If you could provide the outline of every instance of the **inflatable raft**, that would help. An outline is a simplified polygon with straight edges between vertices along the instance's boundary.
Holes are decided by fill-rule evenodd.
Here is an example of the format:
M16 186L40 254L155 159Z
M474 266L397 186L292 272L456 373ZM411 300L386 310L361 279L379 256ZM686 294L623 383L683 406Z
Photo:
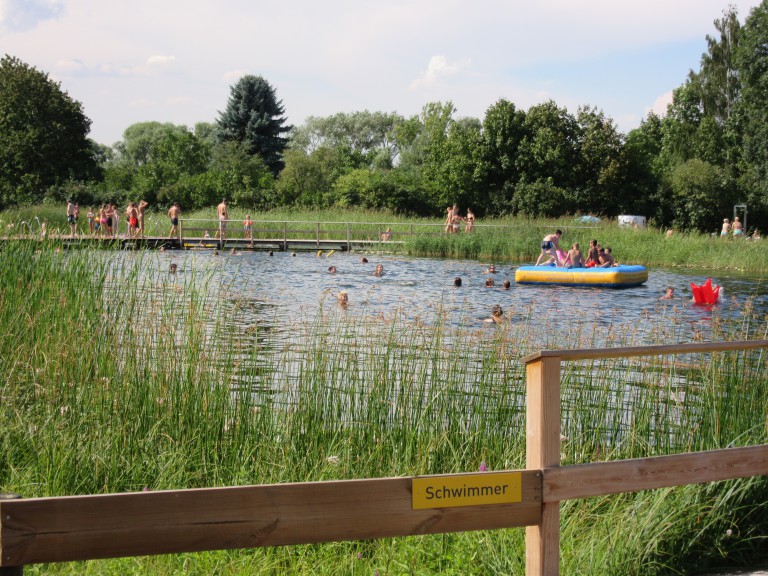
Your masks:
M560 268L549 265L547 266L520 266L515 273L515 279L517 283L526 284L553 284L571 286L594 286L601 287L622 288L639 286L648 280L648 271L646 267L638 265L623 265L607 268Z

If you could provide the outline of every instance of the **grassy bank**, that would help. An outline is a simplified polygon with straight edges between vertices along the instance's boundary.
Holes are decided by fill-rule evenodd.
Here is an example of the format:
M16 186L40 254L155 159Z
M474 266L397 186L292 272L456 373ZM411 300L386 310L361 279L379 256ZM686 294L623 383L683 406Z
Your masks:
M640 230L619 228L614 220L586 226L570 218L555 220L516 218L489 219L479 222L474 234L443 235L441 220L405 218L386 213L358 210L331 210L315 211L290 209L262 213L248 212L258 228L259 222L294 220L314 222L348 222L365 223L369 238L376 239L381 231L391 226L394 240L404 240L405 246L394 245L372 246L372 250L380 249L399 251L414 256L468 258L514 264L534 263L538 257L541 237L559 228L565 232L561 245L568 248L574 242L579 242L584 252L590 239L596 239L604 246L611 246L617 261L621 263L641 264L652 267L745 271L751 273L768 273L768 250L762 241L723 239L706 234L675 232L670 238L661 230L651 228ZM39 233L39 222L48 219L48 231L68 233L63 207L42 205L0 212L0 229L4 234ZM170 224L165 214L150 211L147 216L146 228L149 235L168 236ZM215 211L211 209L183 214L184 218L215 220ZM232 208L231 218L238 221L245 218L246 210ZM86 207L81 210L80 227L87 227ZM415 230L416 236L410 237L411 230Z
M325 310L287 327L278 339L257 323L244 323L242 312L255 301L233 297L215 279L216 270L190 270L176 277L154 263L155 255L97 251L55 251L56 245L27 246L8 243L0 251L0 321L5 331L0 353L0 489L31 497L473 471L484 462L493 470L524 467L524 371L519 357L540 348L678 342L682 328L679 308L661 306L650 318L647 333L629 325L543 325L523 309L509 315L523 320L478 334L476 327L448 328L437 310L431 322L415 325L396 310L383 321ZM768 393L763 352L659 360L578 363L566 366L563 384L563 460L565 464L664 454L765 442ZM760 558L768 531L768 480L752 479L567 502L562 509L562 565L564 574L681 574L716 564ZM524 571L524 530L513 529L462 534L27 567L28 574L283 574L518 574ZM705 339L766 338L765 318L751 317L748 305L738 323L714 317Z

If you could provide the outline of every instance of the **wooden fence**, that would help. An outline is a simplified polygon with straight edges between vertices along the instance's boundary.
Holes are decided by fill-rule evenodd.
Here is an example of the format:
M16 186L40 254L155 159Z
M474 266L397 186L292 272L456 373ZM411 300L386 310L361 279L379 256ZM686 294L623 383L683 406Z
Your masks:
M0 575L22 574L24 564L309 543L526 526L526 572L529 576L559 574L559 502L564 500L768 474L768 444L747 447L560 467L560 388L561 362L639 356L721 352L768 348L768 340L757 340L606 349L543 351L525 358L527 373L527 470L184 490L47 498L23 499L10 495L0 496Z

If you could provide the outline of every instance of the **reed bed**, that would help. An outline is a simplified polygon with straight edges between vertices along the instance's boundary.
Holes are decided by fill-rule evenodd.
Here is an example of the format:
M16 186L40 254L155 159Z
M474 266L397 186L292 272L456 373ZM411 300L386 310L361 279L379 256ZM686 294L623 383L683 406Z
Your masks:
M0 251L0 319L6 334L0 343L0 489L29 497L474 471L483 463L493 470L525 467L525 382L521 356L539 349L674 343L689 334L676 307L659 307L643 327L618 322L559 325L538 319L533 309L510 309L512 320L488 330L472 325L451 326L438 305L432 318L409 320L401 309L378 318L364 310L354 314L322 301L315 312L286 323L272 322L256 301L241 296L213 268L193 267L182 275L172 275L155 264L156 255L87 250L61 251L55 243L7 243ZM766 442L768 403L765 352L753 351L652 359L581 362L565 365L563 381L563 460L565 464L664 454ZM561 562L566 574L680 574L724 563L760 558L768 531L768 484L764 477L563 503ZM231 551L27 567L29 574L175 573L278 574L518 574L524 571L524 531L508 530L242 551ZM707 340L765 338L768 326L747 304L738 316L715 317L700 333Z

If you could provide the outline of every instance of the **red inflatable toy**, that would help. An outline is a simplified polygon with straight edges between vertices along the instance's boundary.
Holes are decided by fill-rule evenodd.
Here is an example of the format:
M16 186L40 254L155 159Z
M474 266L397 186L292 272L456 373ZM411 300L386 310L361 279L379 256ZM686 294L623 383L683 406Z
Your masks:
M693 294L694 301L698 304L714 304L719 301L721 288L719 285L713 286L710 278L702 285L697 285L693 283L690 284Z

